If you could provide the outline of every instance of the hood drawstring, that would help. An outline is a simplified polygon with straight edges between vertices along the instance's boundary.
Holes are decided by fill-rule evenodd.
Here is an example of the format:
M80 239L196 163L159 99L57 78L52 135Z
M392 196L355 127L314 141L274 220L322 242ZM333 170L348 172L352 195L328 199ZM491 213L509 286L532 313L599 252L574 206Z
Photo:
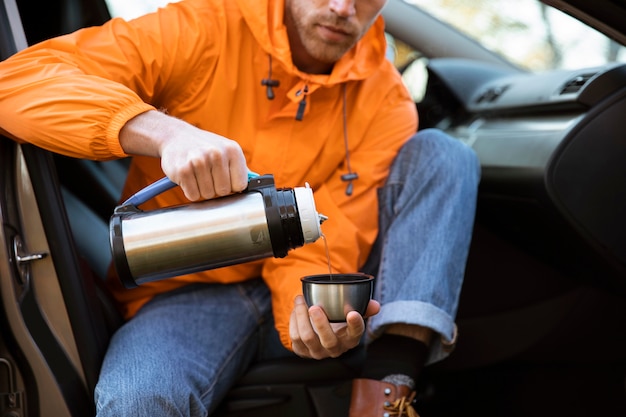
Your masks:
M351 167L350 158L350 153L348 143L347 118L347 94L346 92L347 88L345 82L343 85L343 131L345 150L346 167L349 172L341 176L341 180L348 183L345 192L346 196L351 196L353 192L353 181L359 178L358 173L352 171Z
M347 88L345 82L342 86L342 100L343 134L344 141L346 166L348 171L346 174L341 175L341 180L347 183L345 194L350 197L353 192L353 181L359 179L358 172L353 172L351 167L347 123ZM268 77L261 81L261 85L266 87L267 100L273 100L275 96L273 88L280 85L280 81L272 78L272 56L268 55L269 60ZM296 116L296 121L302 121L307 104L306 99L308 92L308 85L305 85L304 88L296 93L297 96L302 95L302 98L298 105Z
M269 61L268 78L266 78L261 81L261 85L266 86L266 94L268 100L274 100L275 96L273 89L273 87L278 87L280 84L279 80L272 79L272 56L268 54Z
M303 89L304 90L299 90L296 92L296 96L302 95L303 96L301 101L299 102L297 111L295 119L298 121L302 121L304 113L306 106L306 98L308 91L308 85L305 85Z

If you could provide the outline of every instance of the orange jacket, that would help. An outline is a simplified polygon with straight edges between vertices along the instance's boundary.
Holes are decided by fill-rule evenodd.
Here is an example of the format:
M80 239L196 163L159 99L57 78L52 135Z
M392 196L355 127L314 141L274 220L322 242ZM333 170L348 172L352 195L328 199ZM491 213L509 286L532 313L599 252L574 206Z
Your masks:
M417 129L417 111L393 65L385 59L384 22L380 16L362 40L337 63L330 75L303 74L293 65L283 19L283 0L185 0L129 22L115 18L101 27L88 28L32 46L0 64L0 128L6 135L65 155L103 160L126 156L117 139L120 128L131 118L150 109L159 109L199 127L236 140L244 150L249 169L262 174L274 174L277 187L296 187L308 182L313 189L317 210L330 218L321 226L328 243L333 270L344 272L356 272L366 259L377 233L377 189L388 175L388 168L399 148ZM230 283L261 276L271 289L275 322L284 345L290 347L288 323L295 296L301 292L300 276L329 271L323 239L292 251L285 258L264 260L145 284L133 290L122 289L117 280L111 280L113 292L129 318L154 295L196 281ZM164 176L158 158L134 157L125 189L124 198ZM141 207L147 210L159 206L169 206L186 202L179 189L162 194ZM358 173L352 196L347 196L340 176L346 173L345 139L349 147L352 170ZM280 81L274 100L269 100L260 81L270 76ZM301 122L294 117L304 94L307 102ZM347 121L343 119L344 105L347 110Z

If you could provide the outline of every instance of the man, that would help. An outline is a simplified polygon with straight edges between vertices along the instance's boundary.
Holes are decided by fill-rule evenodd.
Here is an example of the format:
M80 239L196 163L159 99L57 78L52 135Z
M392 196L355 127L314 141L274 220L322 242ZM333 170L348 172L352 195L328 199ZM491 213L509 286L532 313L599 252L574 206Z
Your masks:
M0 128L8 136L68 155L98 159L134 156L123 198L166 175L181 187L147 202L146 209L237 193L246 187L247 170L274 175L278 187L311 183L318 210L330 218L323 226L334 272L353 272L364 268L377 274L376 300L368 305L368 354L362 377L353 384L351 416L410 415L413 387L423 364L443 358L455 337L454 319L470 237L478 172L475 156L467 147L433 130L413 136L417 129L416 109L393 66L385 58L384 24L380 14L385 0L186 0L130 22L115 19L101 27L85 29L32 47L0 64ZM112 338L96 391L98 416L209 415L253 360L293 353L306 358L336 357L361 343L366 321L356 312L348 312L345 324L330 324L319 307L307 307L301 295L300 277L329 270L322 241L292 251L286 258L264 260L146 284L132 290L123 290L114 276L109 283L128 321Z

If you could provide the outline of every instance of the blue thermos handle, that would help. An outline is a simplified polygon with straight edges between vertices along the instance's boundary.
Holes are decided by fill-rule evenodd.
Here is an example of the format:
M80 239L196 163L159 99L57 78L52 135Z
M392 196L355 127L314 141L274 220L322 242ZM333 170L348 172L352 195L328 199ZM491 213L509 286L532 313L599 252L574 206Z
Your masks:
M164 177L159 180L149 185L136 193L125 201L121 206L133 205L138 206L158 195L168 190L177 186L177 184L173 182L167 177ZM258 174L248 170L248 180L260 176Z

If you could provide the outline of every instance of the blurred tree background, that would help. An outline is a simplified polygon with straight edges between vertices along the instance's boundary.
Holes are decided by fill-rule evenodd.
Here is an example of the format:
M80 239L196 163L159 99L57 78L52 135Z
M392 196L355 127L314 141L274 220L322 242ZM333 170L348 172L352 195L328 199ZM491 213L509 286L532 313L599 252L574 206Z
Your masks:
M625 49L605 36L561 12L545 5L537 0L406 0L454 27L523 68L534 71L562 68L579 68L583 66L592 66L626 59Z

